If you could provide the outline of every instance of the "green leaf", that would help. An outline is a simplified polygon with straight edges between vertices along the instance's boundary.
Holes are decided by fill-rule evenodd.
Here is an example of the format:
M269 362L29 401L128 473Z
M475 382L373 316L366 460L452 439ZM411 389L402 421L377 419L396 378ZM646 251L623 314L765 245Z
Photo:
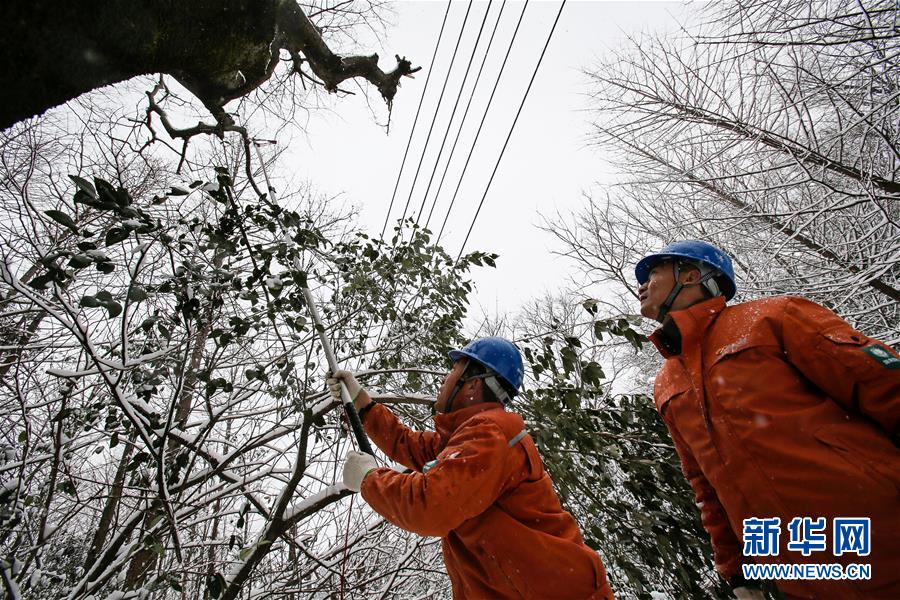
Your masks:
M34 288L40 290L46 289L51 281L53 281L53 275L50 273L46 273L33 278L28 283L29 286Z
M65 226L77 234L78 232L76 225L73 219L67 214L57 210L48 210L43 212L55 221Z
M142 287L137 285L133 285L128 292L128 300L132 302L139 302L145 300L149 297L147 291Z
M81 189L76 191L74 197L74 201L77 205L78 203L98 209L102 208L102 204L97 200L95 196L88 193Z
M97 263L96 268L99 271L103 273L108 274L115 270L115 265L112 263L107 261L103 262Z
M255 548L255 545L241 549L238 556L239 560L243 561L247 559L251 555Z
M219 573L215 573L207 578L207 587L209 591L210 598L215 599L221 595L225 588L225 581L223 576Z
M75 269L80 269L88 266L93 263L93 259L85 254L79 254L72 257L67 265Z
M19 443L25 443L27 439L27 430L22 430L19 435L18 438Z
M159 513L161 514L156 514L149 522L147 526L148 529L151 529L163 519L163 514Z
M601 367L598 363L592 361L583 367L582 372L582 379L586 385L598 386L605 375L604 374Z
M129 232L123 228L114 227L109 230L106 235L105 240L105 244L107 247L125 240L129 237Z
M78 188L92 198L95 199L98 197L93 185L85 179L75 175L70 174L69 177L76 185Z
M79 303L81 307L90 308L96 308L102 306L103 304L102 302L98 301L96 297L90 295L86 295L81 298Z
M569 347L565 347L560 350L560 355L562 359L564 371L568 374L574 370L577 360L577 356L575 352Z
M95 176L94 180L100 201L104 204L104 208L113 209L123 208L128 206L133 202L127 190L122 187L115 188L108 182Z
M104 305L107 309L109 318L114 318L119 315L122 311L122 307L120 303L114 300L106 303Z

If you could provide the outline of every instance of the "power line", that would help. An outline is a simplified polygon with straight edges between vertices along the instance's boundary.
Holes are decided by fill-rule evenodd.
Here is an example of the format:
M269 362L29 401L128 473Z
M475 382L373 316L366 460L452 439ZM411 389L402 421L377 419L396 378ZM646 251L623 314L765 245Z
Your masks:
M465 30L466 23L472 6L473 0L469 0L465 15L451 60L432 120L420 158L413 181L410 188L410 192L401 218L401 222L405 219L406 215L427 148L436 122L437 116L441 106L443 97L447 87L455 60L463 34Z
M431 206L425 227L428 227L445 180L451 162L458 143L471 106L485 65L491 49L494 38L499 26L507 0L503 0L490 38L474 84L461 121L458 129L440 181Z
M461 186L462 181L474 151L475 146L477 142L481 132L498 86L510 54L526 10L528 6L529 0L526 0L509 44L506 54L502 63L483 115L465 162L439 233L436 239L435 243L439 242L445 228L450 212L452 209Z
M444 30L452 3L452 0L448 0L447 4L447 8L445 12L429 69L420 99L409 138L403 157L400 168L387 212L381 235L382 239L383 238L391 212L407 157L416 127L428 85Z
M471 67L475 57L478 45L480 41L488 16L491 6L490 0L489 1L482 22L478 31L466 69L452 110L430 178L422 199L422 203L416 218L416 224L418 224L426 203L428 194L430 190L442 155L446 144L459 103L469 76Z
M523 108L528 95L533 84L551 39L559 20L567 0L562 0L559 10L547 38L540 56L523 97L513 122L495 165L488 183L463 242L456 260L458 262L462 254L487 195L504 153Z

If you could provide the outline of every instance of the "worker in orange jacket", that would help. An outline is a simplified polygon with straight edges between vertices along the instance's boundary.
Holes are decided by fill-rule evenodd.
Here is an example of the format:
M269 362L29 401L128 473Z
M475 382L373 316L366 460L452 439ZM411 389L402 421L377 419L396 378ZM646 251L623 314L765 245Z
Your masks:
M891 348L860 333L827 308L798 297L778 297L725 306L736 290L731 260L722 250L700 241L680 241L642 259L635 268L642 315L662 323L650 338L666 360L655 382L655 405L668 427L713 545L718 573L733 584L738 598L763 598L747 578L746 564L804 565L790 572L770 573L772 581L786 598L897 600L900 593L900 358ZM851 564L871 566L871 579L835 581L809 578L808 564L842 565L830 575L856 575Z
M368 504L388 521L417 535L442 537L442 550L454 597L458 599L613 600L599 555L585 544L573 516L563 510L534 443L525 430L522 417L504 408L522 384L523 368L519 350L506 339L492 337L475 340L461 350L449 353L454 363L436 399L435 431L415 431L403 425L386 406L374 402L349 371L339 371L328 381L335 398L340 398L339 378L345 383L370 438L392 459L413 471L405 474L389 468L378 468L370 454L349 452L344 469L344 485L361 493Z

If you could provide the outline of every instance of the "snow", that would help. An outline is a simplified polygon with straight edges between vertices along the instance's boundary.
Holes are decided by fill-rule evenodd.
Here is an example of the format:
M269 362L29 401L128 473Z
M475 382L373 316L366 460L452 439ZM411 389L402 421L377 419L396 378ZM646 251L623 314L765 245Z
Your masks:
M305 510L311 506L325 499L339 494L347 489L342 483L327 486L318 492L294 505L287 508L282 520L289 521L295 515Z
M51 537L55 532L58 528L58 525L47 522L43 529L42 536L45 540Z
M82 372L66 370L62 369L48 369L46 372L52 376L68 378L72 378L79 377Z
M315 416L327 412L339 403L331 396L329 395L324 398L324 399L312 406L311 413Z
M29 577L28 587L32 588L36 586L40 582L42 574L42 570L39 568L35 568Z
M265 283L270 291L277 291L283 288L283 283L281 279L277 276L274 275L267 278Z

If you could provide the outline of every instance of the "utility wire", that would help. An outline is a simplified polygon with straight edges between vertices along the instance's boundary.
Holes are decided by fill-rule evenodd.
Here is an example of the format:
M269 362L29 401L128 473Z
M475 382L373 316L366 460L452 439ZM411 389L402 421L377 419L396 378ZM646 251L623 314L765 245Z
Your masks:
M491 6L490 0L489 1L484 16L476 37L468 63L465 70L464 76L460 85L459 92L452 109L451 113L432 172L428 182L416 220L417 225L424 210L428 195L435 177L436 172L445 148L448 137L466 84L487 19Z
M502 158L523 108L528 95L537 75L538 71L557 25L567 0L562 0L559 10L547 38L540 56L516 114L516 115L494 167L486 188L465 237L456 260L458 262L476 222Z
M472 91L456 134L455 139L446 163L426 221L425 227L428 227L445 180L451 162L458 143L471 106L487 59L490 53L491 47L501 19L507 0L503 0L490 38L477 75L473 86Z
M381 234L382 239L383 238L390 216L407 157L414 134L428 85L442 37L452 3L452 0L448 0L447 4L447 8L445 12L431 62L428 71L412 127L402 161L390 202Z
M436 244L440 241L450 213L452 209L461 186L461 184L470 161L487 116L500 80L504 70L528 5L529 0L526 0L509 44L506 54L502 63L490 96L471 146L449 206L440 230L435 242Z
M442 102L443 97L447 87L455 60L473 2L473 0L469 0L465 15L451 60L432 120L420 158L401 219L401 223L405 218L420 171L436 121Z

